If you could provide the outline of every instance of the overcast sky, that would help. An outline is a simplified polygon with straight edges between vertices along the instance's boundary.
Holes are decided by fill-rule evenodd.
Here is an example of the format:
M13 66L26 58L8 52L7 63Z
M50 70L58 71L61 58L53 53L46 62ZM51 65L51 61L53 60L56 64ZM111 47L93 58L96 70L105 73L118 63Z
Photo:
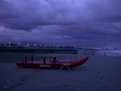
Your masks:
M63 44L76 45L98 46L102 46L105 44L106 46L113 47L117 47L121 46L121 0L0 0L0 42L17 41L15 42L24 41L35 41L40 42L55 43L63 45Z

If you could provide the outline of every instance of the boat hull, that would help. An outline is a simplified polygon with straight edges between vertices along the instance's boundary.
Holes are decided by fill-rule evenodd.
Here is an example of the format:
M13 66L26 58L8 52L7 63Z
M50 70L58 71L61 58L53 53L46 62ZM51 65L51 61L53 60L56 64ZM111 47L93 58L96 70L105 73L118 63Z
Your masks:
M75 61L71 62L73 61L69 62L58 62L54 63L50 62L45 63L41 62L31 62L33 61L25 62L17 62L16 65L21 67L30 68L45 68L49 69L47 68L51 69L49 68L54 69L67 68L72 68L77 67L85 63L88 59L88 57L84 57L86 58L80 59L79 61Z

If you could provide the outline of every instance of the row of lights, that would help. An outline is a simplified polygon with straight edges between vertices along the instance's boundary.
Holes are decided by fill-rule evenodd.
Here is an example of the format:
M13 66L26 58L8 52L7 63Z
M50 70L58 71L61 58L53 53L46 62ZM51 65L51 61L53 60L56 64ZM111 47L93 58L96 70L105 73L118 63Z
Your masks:
M48 47L53 47L53 45L41 45L39 46ZM25 44L27 45L23 45L26 47L30 47L32 45L29 43ZM21 46L21 43L16 44L19 46ZM34 47L38 46L36 45L38 44L33 44ZM9 42L7 43L10 45L13 43ZM59 47L61 46L57 46L55 47Z

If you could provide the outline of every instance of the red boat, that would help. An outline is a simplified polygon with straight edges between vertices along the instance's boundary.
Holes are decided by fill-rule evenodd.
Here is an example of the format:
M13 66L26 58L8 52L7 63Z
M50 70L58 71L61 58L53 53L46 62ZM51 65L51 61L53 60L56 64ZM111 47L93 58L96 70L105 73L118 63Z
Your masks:
M21 67L30 68L46 68L59 69L68 68L66 69L77 67L84 63L88 60L89 57L84 57L86 58L83 58L78 61L62 62L54 61L48 62L44 62L46 61L42 62L29 61L23 62L17 62L16 65Z

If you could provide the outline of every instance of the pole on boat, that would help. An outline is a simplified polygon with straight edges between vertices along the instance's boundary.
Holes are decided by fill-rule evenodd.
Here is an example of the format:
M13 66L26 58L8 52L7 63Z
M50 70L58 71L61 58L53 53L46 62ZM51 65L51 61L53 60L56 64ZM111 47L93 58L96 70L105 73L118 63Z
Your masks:
M43 63L46 64L46 58L43 58Z
M49 60L50 63L52 59L52 58L50 55Z
M27 62L27 56L25 56L25 62Z
M32 54L31 59L32 63L34 60L34 56Z

